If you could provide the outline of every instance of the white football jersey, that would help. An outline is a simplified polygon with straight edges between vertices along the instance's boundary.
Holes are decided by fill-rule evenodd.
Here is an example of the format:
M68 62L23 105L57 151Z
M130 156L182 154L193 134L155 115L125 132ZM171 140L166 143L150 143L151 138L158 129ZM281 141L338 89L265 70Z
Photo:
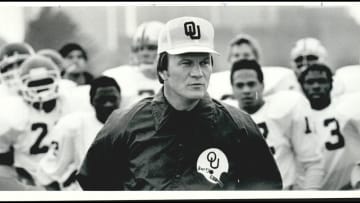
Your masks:
M294 71L288 68L283 67L271 66L266 66L262 68L264 76L264 95L265 97L273 94L283 90L294 90L300 92L301 88L299 84Z
M320 164L321 157L320 150L317 150L319 143L318 139L310 130L310 124L308 121L308 114L310 110L310 106L306 99L301 94L294 91L281 91L265 99L265 104L255 113L251 115L266 140L277 163L282 177L284 189L289 189L296 184L298 174L296 169L297 163L301 165L311 163L317 160ZM318 183L315 179L311 180L305 180L305 185L298 187L310 188L310 182L313 182L316 186L320 186L320 182L323 174L319 174ZM316 178L309 174L304 174L309 178ZM310 170L306 173L312 173Z
M103 75L114 78L120 87L121 91L122 100L120 108L126 108L140 100L146 97L155 95L160 89L162 85L157 78L154 80L147 77L140 71L138 66L123 65L119 67L114 68L104 71Z
M70 86L71 87L66 88L66 92L62 92L64 96L65 97L66 97L71 106L73 111L71 112L86 112L91 111L94 109L93 108L90 101L90 85L79 85L74 87Z
M74 89L77 85L76 83L72 81L67 79L61 78L59 82L59 92L64 93L72 89L73 87Z
M270 66L261 67L264 75L264 96L266 97L271 95L282 90L290 90L301 91L300 86L297 80L295 73L290 69L283 67ZM209 85L208 91L211 97L215 99L224 101L227 103L232 103L232 101L226 102L228 100L234 100L233 95L230 79L231 74L230 69L226 71L216 72L211 75Z
M48 151L51 144L51 132L54 126L61 116L71 112L71 108L65 100L61 97L59 97L55 109L48 113L38 111L32 107L19 97L10 97L3 100L0 105L1 109L0 123L1 127L0 134L0 153L7 153L12 145L14 148L14 166L16 167L25 169L32 177L36 182L36 174L39 161L45 154Z
M103 124L97 120L95 112L78 112L67 115L62 118L54 128L54 132L52 142L57 143L42 159L40 163L39 175L41 184L46 185L54 181L59 183L62 190L81 190L81 187L75 182L70 181L70 177L78 172L89 148Z
M20 95L15 92L10 90L7 85L3 84L0 84L0 97L3 98L9 96L18 96Z
M317 121L315 127L316 133L323 139L322 149L324 153L324 158L326 173L323 184L322 189L327 190L338 190L349 184L351 179L350 174L359 158L360 154L360 111L357 107L360 102L360 93L354 93L352 94L345 94L338 98L333 100L332 105L321 111L314 111L313 121Z
M360 74L360 65L351 65L349 66L345 66L338 69L336 71L333 78L334 79L333 86L332 97L337 97L342 95L342 94L355 92L360 91L360 82L359 78Z

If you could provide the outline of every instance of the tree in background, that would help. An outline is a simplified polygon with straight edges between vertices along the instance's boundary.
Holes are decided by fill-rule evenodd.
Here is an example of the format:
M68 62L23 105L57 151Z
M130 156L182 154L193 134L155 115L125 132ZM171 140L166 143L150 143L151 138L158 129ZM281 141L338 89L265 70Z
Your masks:
M97 49L96 45L92 42L91 38L82 32L79 28L76 22L63 11L60 10L60 8L52 7L45 7L41 9L39 16L28 24L27 29L25 36L25 41L28 43L36 50L47 48L58 50L60 48L65 44L71 42L75 42L81 44L87 52L89 56L89 71L92 72L92 53Z
M49 7L45 7L41 10L38 18L30 22L27 28L25 37L25 41L32 45L34 49L38 50L39 49L48 48L57 49L65 43L72 39L76 39L78 30L76 23L62 11L57 12L53 12L53 8Z

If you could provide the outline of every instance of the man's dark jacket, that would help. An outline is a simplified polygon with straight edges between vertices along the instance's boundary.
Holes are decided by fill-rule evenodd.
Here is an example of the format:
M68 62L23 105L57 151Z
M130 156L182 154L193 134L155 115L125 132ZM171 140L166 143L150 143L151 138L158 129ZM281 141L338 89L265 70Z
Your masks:
M78 178L80 184L84 190L277 190L282 189L282 183L281 176L273 157L265 141L257 127L249 115L238 109L211 99L208 95L199 101L195 108L189 112L175 110L166 100L162 89L155 97L144 99L127 110L116 110L110 117L90 148L82 165ZM206 150L214 148L218 149L224 153L228 162L228 172L223 172L220 177L221 184L213 183L206 179L198 170L197 164L200 154ZM214 171L206 166L204 170L211 175ZM215 164L209 162L215 169Z

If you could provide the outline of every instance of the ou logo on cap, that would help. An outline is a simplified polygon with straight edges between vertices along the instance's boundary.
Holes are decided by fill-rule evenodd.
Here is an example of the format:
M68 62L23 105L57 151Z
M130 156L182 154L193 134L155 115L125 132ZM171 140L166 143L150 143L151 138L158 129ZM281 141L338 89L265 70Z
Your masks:
M209 148L201 153L197 161L197 169L198 173L200 173L210 182L214 184L219 184L221 188L222 186L223 188L223 184L220 179L221 175L225 172L226 173L228 172L229 166L228 160L226 156L220 149L216 148Z

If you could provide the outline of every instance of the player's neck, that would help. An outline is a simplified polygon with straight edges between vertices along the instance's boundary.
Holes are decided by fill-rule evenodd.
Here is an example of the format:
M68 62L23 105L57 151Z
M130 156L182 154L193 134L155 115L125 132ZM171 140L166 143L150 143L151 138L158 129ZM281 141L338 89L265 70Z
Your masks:
M255 113L261 109L265 103L265 101L264 100L260 100L259 103L256 104L256 105L244 107L243 110L244 110L249 114L251 115Z
M318 110L322 110L328 107L331 103L331 99L329 96L328 98L324 98L320 100L314 101L310 101L310 102L312 109Z

